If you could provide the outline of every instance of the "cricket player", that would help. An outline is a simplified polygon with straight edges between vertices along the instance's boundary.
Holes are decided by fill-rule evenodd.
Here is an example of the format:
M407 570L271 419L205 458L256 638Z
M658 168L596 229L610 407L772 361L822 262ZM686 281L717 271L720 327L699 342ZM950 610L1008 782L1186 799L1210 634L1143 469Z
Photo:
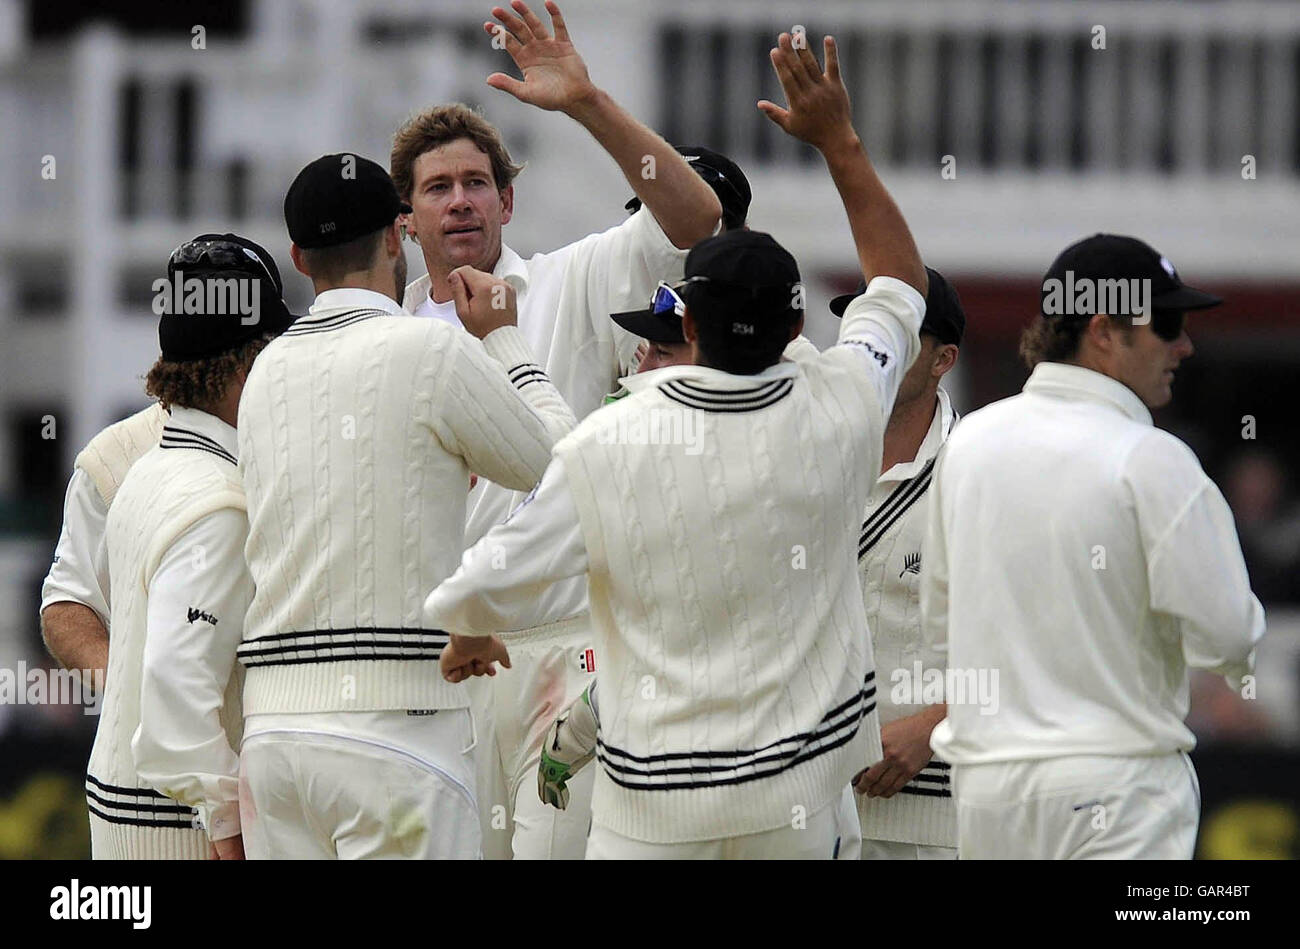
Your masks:
M509 626L542 586L570 577L587 575L600 667L598 759L587 858L831 857L835 854L837 805L851 776L880 757L871 650L855 568L855 524L880 464L883 426L903 374L917 354L926 276L905 222L878 180L853 129L833 43L828 37L826 73L784 33L772 55L791 107L759 104L781 127L822 150L847 207L868 291L847 310L839 346L806 363L782 361L782 352L802 327L800 280L795 260L767 234L736 230L699 243L686 258L683 329L693 347L694 365L668 367L627 379L632 394L595 414L558 445L551 465L532 498L466 554L459 571L431 594L425 606L429 618L469 637ZM440 663L450 681L474 673L454 646ZM692 415L698 439L661 437L684 411ZM503 548L509 570L491 571L491 548ZM654 423L661 438L627 436Z
M956 821L948 764L931 756L930 733L946 712L943 700L924 702L925 669L942 677L946 659L940 644L925 642L920 619L919 578L925 566L921 550L925 534L924 503L936 457L958 417L940 381L956 362L966 319L955 289L937 270L926 267L929 285L925 318L920 331L920 354L904 378L885 432L882 471L867 502L857 553L866 613L881 683L878 695L884 758L854 778L862 835L861 859L956 859ZM834 298L829 306L839 317L857 293Z
M1254 647L1265 631L1265 613L1250 587L1230 509L1187 445L1152 425L1151 410L1169 403L1176 368L1194 351L1183 323L1188 312L1217 306L1221 299L1185 285L1168 259L1135 237L1099 234L1071 245L1058 256L1045 277L1042 314L1023 336L1021 350L1033 370L1021 393L972 413L953 431L933 473L921 584L922 614L932 641L948 643L950 672L967 684L963 702L950 693L947 716L932 732L932 749L953 765L961 858L1090 859L1191 859L1200 815L1197 781L1187 753L1196 741L1184 722L1188 709L1188 667L1210 669L1235 681L1252 669Z
M634 365L638 339L609 321L609 314L643 305L661 279L679 280L687 249L720 228L721 205L697 165L624 110L590 79L557 5L549 2L550 30L526 4L517 0L508 9L496 8L485 30L500 41L522 74L522 81L496 72L487 84L539 109L563 112L581 124L617 164L643 206L617 226L554 250L523 258L501 240L514 209L514 179L519 172L495 127L462 104L442 105L416 115L396 132L390 166L400 194L413 208L406 230L420 245L428 273L407 286L403 305L414 315L459 325L448 279L453 269L467 264L507 282L517 293L518 328L530 351L579 419L599 407L625 367ZM586 820L542 807L531 790L541 736L555 713L579 696L591 671L585 667L593 642L587 617L585 581L577 577L548 589L537 611L547 622L501 632L512 647L513 666L478 704L481 731L492 743L480 748L485 855L495 858L581 858L585 846ZM506 518L524 495L483 477L470 495L465 544L470 545ZM725 181L725 168L713 176Z
M449 640L445 630L423 623L422 604L429 590L452 572L460 555L471 470L513 489L527 489L540 479L555 441L573 426L573 417L516 328L514 290L507 282L463 266L449 276L463 332L443 321L412 318L397 303L406 277L399 217L409 212L382 166L354 154L325 155L299 172L284 201L294 265L311 279L317 295L308 315L265 350L250 376L239 415L240 471L249 503L248 562L256 587L238 656L245 667L242 820L249 858L475 858L481 848L472 753L476 740L465 688L443 682L435 664ZM465 644L492 654L495 639Z
M589 812L590 772L583 773L584 766L594 758L597 746L596 684L594 676L582 695L559 715L549 730L537 757L537 783L539 799L565 813L584 807ZM647 372L668 366L693 364L692 345L685 339L682 324L686 304L672 287L662 283L646 309L610 315L614 321L644 340L638 372ZM854 793L846 787L838 810L837 855L839 859L859 859L861 847L861 837ZM801 334L786 347L785 358L795 360L818 356L816 347ZM607 405L630 394L624 378L616 392L606 397ZM852 296L843 299L845 306ZM720 193L726 209L726 198Z
M110 506L131 465L157 443L168 414L159 402L154 402L146 408L111 425L95 436L77 455L65 495L64 519L52 564L43 584L40 615L42 635L48 650L64 668L81 670L91 676L97 689L102 689L107 660L111 587L104 538L104 526Z
M282 301L278 271L266 250L234 234L205 234L178 247L169 260L167 285L182 284L188 302L192 281L203 281L202 311L164 312L159 325L161 356L147 376L146 389L170 413L157 444L130 467L107 513L105 544L112 589L106 690L86 778L94 859L241 859L237 748L242 721L239 677L232 669L253 587L242 554L247 532L244 499L236 465L236 414L245 378L258 352L294 319ZM253 291L238 297L259 305L242 313L223 290L246 280Z

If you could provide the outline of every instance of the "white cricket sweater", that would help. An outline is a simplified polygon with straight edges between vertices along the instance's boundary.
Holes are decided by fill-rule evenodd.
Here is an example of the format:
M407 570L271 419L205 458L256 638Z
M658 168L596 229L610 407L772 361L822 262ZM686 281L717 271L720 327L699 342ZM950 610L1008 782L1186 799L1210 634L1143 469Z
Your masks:
M483 342L440 321L410 318L390 299L362 290L332 290L260 354L248 378L239 409L239 460L251 523L246 555L256 587L238 656L247 669L244 714L465 707L466 688L443 681L436 664L448 635L421 623L426 593L453 571L462 553L466 498L471 470L515 489L529 489L541 476L556 438L571 429L573 417L513 326L496 330Z
M642 208L617 225L550 252L534 254L525 259L504 244L494 273L516 288L519 330L537 362L542 365L578 420L598 408L619 374L620 365L634 365L637 339L612 321L609 314L645 307L659 281L680 280L688 251L672 244L648 208ZM524 495L482 477L470 496L464 545L472 545L492 527L503 522ZM580 577L549 589L539 597L538 613L546 619L536 624L539 635L546 635L550 622L585 611L586 585ZM412 312L429 299L430 280L427 274L408 285L403 304ZM517 631L511 639L530 639L528 631Z
M1081 366L1043 362L1034 369L1022 393L973 412L955 428L939 458L930 491L921 596L928 638L948 643L949 668L964 695L949 695L948 716L932 733L932 748L955 765L1081 755L1163 755L1191 749L1196 741L1187 726L1189 666L1237 676L1247 672L1266 623L1261 605L1251 591L1230 508L1188 447L1173 435L1153 427L1150 413L1128 386Z
M946 666L946 643L926 642L921 621L919 585L926 563L921 551L925 533L926 498L936 457L957 419L946 391L939 387L931 425L913 460L895 465L880 475L868 500L858 541L858 566L878 676L878 709L881 726L924 711L928 705L943 701L942 695L924 695L923 686L941 676ZM936 756L907 784L889 799L855 794L864 839L906 842L926 846L956 847L956 817L949 764Z
M157 401L146 408L106 428L96 435L76 457L74 465L89 475L106 507L110 506L132 463L157 444L163 427L168 419L168 413Z
M429 596L428 615L457 633L480 635L513 627L545 585L586 573L601 668L600 763L592 805L593 822L633 839L667 843L745 835L784 826L831 803L854 774L880 758L871 645L856 568L856 526L881 462L883 426L902 375L916 355L924 300L914 289L892 278L879 278L846 310L840 345L806 363L783 362L751 377L696 366L672 366L625 379L632 394L596 412L556 446L554 462L533 498L467 552L458 572ZM501 548L508 570L491 569L496 548Z
M106 515L117 490L134 461L156 444L168 414L158 402L107 427L95 436L77 456L65 497L64 519L54 558L41 590L41 610L56 602L75 602L93 609L106 627L109 619L110 582L103 541Z
M107 824L102 833L110 841L107 851L96 851L96 858L143 859L207 858L208 841L195 809L170 800L138 776L130 743L140 723L142 668L147 626L148 586L165 554L177 539L204 516L226 509L243 511L244 499L234 459L221 445L189 432L172 435L164 428L162 442L136 461L117 491L106 522L106 538L112 587L108 662L103 703L88 767L86 791L92 817ZM234 746L238 745L242 723L237 678L232 678L220 720Z

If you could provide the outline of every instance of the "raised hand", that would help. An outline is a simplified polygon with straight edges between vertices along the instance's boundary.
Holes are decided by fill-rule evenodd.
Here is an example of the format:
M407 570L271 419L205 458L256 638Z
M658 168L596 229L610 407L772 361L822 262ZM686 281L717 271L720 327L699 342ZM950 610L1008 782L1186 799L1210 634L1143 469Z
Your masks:
M467 265L463 265L451 271L448 278L458 317L468 332L481 339L502 326L517 325L516 291L506 281Z
M789 33L780 33L778 46L770 51L770 57L786 97L788 108L782 108L768 100L761 100L756 104L764 114L787 133L806 142L823 151L853 140L852 116L849 97L840 75L837 49L833 37L827 35L823 40L826 64L824 73L815 56L805 43L796 49Z
M554 36L550 35L542 22L522 0L513 0L511 6L518 16L498 6L490 12L500 23L485 22L484 31L503 40L505 48L523 74L522 81L498 72L490 75L486 81L492 87L508 93L520 100L545 110L564 111L591 98L596 90L589 76L584 62L571 42L564 20L557 5L550 0L544 3L551 18Z

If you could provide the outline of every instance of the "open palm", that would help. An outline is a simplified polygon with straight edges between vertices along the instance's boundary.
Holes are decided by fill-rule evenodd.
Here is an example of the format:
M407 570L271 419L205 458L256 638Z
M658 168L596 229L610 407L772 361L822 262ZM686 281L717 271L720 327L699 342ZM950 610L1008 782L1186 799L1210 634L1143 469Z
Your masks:
M523 74L523 81L498 72L488 76L487 84L512 95L522 101L546 110L564 110L589 95L593 88L585 64L570 40L566 25L557 5L549 0L545 4L552 21L554 36L550 35L542 22L522 0L514 0L511 5L517 15L497 6L491 12L500 23L486 22L483 29L503 45Z

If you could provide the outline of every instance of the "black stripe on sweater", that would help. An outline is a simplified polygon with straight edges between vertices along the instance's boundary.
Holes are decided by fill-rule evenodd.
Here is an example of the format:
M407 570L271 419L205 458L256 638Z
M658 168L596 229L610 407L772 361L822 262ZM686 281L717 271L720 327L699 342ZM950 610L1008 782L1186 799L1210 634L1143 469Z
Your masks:
M275 634L247 641L237 648L237 657L247 667L366 660L393 659L418 661L439 659L451 636L444 631L400 628L352 628L348 629L328 629ZM335 641L319 642L321 637ZM288 656L303 653L312 654Z
M315 318L307 316L299 317L282 335L287 336L300 336L336 330L367 319L387 315L385 311L376 309L349 310L331 316Z
M637 756L598 740L597 755L611 780L623 787L639 790L696 789L745 783L771 777L842 746L854 738L862 720L875 711L873 672L865 678L863 687L854 695L825 714L814 731L789 736L756 749L675 753L651 756ZM701 760L715 761L731 758L731 763L699 764ZM662 780L665 776L683 776L680 780Z
M937 775L927 774L923 771L912 778L913 782L917 782L931 784L941 784L946 785L950 783L950 777L946 775Z
M194 812L193 808L170 801L166 804L144 803L132 803L113 801L105 798L88 789L86 793L88 798L107 808L120 811L137 812L145 812L157 814L185 815L187 820L193 816Z
M876 545L885 534L925 493L931 482L934 462L932 458L918 475L893 492L882 507L865 521L860 536L858 555L860 559Z
M118 815L111 815L100 810L88 802L88 808L90 813L109 823L137 826L193 830L197 829L193 820L178 820L131 818Z
M159 446L164 449L187 449L204 451L219 457L233 465L237 465L237 460L232 454L215 442L209 445L207 441L200 441L196 433L189 432L185 430L165 427L162 433Z
M93 784L102 791L126 796L158 798L162 799L166 796L152 788L126 787L107 784L88 773L86 777L87 781Z
M521 379L538 376L545 376L545 372L538 364L532 363L524 363L516 366L507 371L509 379L512 383L517 384Z
M760 387L738 390L710 390L688 384L683 380L670 380L657 387L663 395L673 401L688 407L711 413L739 413L756 411L781 401L793 391L794 379L779 379Z
M907 785L900 789L900 793L922 796L951 798L953 796L950 788L951 780L949 773L951 764L933 758Z
M217 450L228 451L220 442L208 436L196 431L182 428L173 424L166 424L162 431L162 435L180 435L199 442Z

